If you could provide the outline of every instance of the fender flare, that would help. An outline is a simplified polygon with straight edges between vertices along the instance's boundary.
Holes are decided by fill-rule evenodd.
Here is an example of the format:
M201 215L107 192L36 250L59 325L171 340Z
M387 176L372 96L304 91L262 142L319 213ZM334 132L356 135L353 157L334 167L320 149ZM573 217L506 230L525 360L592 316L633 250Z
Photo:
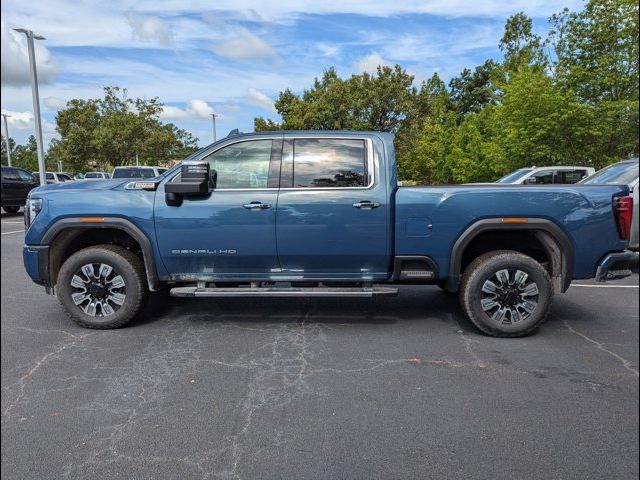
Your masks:
M160 283L156 267L155 258L151 242L147 236L134 224L129 220L117 217L101 217L99 222L92 222L82 221L80 217L73 217L61 219L55 222L51 225L43 236L41 243L50 245L56 236L66 229L71 228L90 229L113 228L122 230L130 235L140 245L143 255L143 259L149 290L153 292L159 290Z
M457 291L460 282L462 258L464 251L474 238L480 234L488 231L505 230L521 230L541 233L545 237L540 239L548 254L556 250L560 253L560 258L555 267L559 267L560 271L554 288L562 293L568 289L572 279L574 260L574 250L573 243L562 229L556 224L550 220L538 218L524 218L522 223L504 223L502 218L490 218L476 221L465 230L458 238L454 244L451 253L448 276L444 287L450 291ZM554 255L549 255L552 260Z

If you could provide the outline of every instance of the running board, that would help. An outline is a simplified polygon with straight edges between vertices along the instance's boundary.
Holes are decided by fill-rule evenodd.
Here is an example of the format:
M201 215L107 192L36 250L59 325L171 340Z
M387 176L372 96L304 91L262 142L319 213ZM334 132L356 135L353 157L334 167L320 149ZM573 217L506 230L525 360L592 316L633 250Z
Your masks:
M285 287L253 287L219 288L175 287L170 290L170 295L176 297L359 297L368 298L381 295L397 295L399 289L388 287L347 288L311 287L307 288Z

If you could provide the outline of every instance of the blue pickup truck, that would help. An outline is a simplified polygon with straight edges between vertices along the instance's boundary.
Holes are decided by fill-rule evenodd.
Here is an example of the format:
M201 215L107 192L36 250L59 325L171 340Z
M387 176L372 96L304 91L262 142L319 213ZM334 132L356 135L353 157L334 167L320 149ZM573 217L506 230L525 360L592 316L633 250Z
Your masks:
M629 275L628 263L633 255L625 250L630 228L630 199L628 186L490 185L411 187L398 186L392 134L374 132L324 131L275 132L231 135L199 151L160 176L151 179L74 182L39 187L30 193L25 210L26 234L23 256L28 275L50 293L55 292L72 319L83 327L103 329L121 327L136 315L150 293L168 287L171 295L181 297L280 296L367 297L397 293L399 284L435 284L449 292L459 292L462 310L481 331L492 336L515 337L533 333L547 317L553 293L565 292L573 279L597 278L602 281Z

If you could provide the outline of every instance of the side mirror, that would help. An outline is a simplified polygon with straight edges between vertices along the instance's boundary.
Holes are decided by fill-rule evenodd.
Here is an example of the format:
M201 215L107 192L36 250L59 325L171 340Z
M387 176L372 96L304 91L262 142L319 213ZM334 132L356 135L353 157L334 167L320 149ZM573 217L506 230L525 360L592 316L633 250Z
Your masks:
M525 180L525 183L530 184L536 184L537 182L537 177L530 177Z
M165 192L168 194L175 194L191 196L200 196L207 195L210 190L210 182L209 163L205 161L186 161L182 164L180 181L176 182L170 182L165 184Z

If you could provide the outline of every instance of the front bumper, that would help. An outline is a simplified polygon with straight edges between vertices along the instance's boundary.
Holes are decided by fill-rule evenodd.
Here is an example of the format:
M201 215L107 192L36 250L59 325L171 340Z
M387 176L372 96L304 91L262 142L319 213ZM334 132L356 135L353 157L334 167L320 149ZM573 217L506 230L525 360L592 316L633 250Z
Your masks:
M28 275L35 283L49 288L52 286L51 283L49 268L49 245L23 245L23 262Z
M603 257L598 266L596 271L595 280L599 282L603 282L627 277L632 274L631 263L636 254L631 251L627 250L623 252L610 253Z

